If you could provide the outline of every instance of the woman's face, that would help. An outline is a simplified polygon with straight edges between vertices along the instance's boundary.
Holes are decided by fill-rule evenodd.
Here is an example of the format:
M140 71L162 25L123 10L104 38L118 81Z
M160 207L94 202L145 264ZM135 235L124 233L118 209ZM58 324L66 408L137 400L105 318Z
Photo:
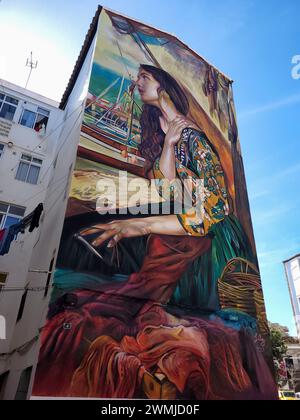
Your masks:
M159 82L156 81L152 75L152 74L143 69L140 69L138 76L136 85L140 94L142 101L146 104L153 105L157 105L158 103L159 95L158 93L160 86Z

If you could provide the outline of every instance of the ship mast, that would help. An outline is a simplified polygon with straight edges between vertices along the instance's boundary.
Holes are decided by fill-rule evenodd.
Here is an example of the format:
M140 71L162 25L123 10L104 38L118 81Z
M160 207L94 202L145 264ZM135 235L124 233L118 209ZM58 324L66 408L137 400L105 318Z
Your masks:
M116 105L118 105L120 101L121 95L123 89L125 78L125 77L123 74L122 80L119 91L116 103Z
M118 78L113 82L105 89L101 92L99 96L97 96L97 98L88 105L85 109L86 110L88 109L100 99L104 96L119 82L120 78Z

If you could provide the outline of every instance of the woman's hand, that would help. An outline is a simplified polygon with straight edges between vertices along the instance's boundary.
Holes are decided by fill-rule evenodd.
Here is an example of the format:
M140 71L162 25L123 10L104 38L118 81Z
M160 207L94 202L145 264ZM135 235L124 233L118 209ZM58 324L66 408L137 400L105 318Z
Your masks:
M132 219L130 220L118 221L114 221L107 224L102 224L96 225L91 228L85 230L81 232L82 236L90 235L99 232L99 236L92 244L94 247L99 247L108 240L110 241L107 247L110 248L115 247L119 241L125 238L141 237L150 234L150 226L146 219Z
M170 146L174 146L180 141L182 133L183 130L191 126L191 122L187 119L183 117L177 117L170 123L168 131L166 132L165 143L166 145Z

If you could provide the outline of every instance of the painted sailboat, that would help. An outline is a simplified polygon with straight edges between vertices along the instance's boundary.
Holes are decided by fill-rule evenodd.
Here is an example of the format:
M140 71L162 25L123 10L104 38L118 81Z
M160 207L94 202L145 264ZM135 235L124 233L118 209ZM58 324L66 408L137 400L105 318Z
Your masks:
M81 157L86 157L100 163L111 165L121 170L125 170L139 176L143 176L144 161L139 155L138 149L141 139L141 128L137 116L141 109L139 105L134 98L134 86L131 84L126 90L125 85L125 75L118 77L96 97L89 92L82 127L82 138L84 139L79 146L79 153ZM115 101L112 102L107 99L111 90L118 86L118 93ZM93 143L93 148L88 148L85 146L89 143Z

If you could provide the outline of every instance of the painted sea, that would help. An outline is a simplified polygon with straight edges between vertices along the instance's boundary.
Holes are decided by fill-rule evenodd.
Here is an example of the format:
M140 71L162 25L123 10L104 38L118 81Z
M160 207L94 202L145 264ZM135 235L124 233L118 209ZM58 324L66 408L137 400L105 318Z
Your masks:
M89 88L90 93L95 96L99 96L106 89L118 79L120 80L107 92L103 98L111 103L115 103L118 97L121 85L123 75L121 75L107 68L105 68L96 63L93 63L92 73L91 76ZM121 97L131 84L131 80L124 74L125 78L121 94ZM134 98L138 105L142 108L142 103L138 94L136 92Z

